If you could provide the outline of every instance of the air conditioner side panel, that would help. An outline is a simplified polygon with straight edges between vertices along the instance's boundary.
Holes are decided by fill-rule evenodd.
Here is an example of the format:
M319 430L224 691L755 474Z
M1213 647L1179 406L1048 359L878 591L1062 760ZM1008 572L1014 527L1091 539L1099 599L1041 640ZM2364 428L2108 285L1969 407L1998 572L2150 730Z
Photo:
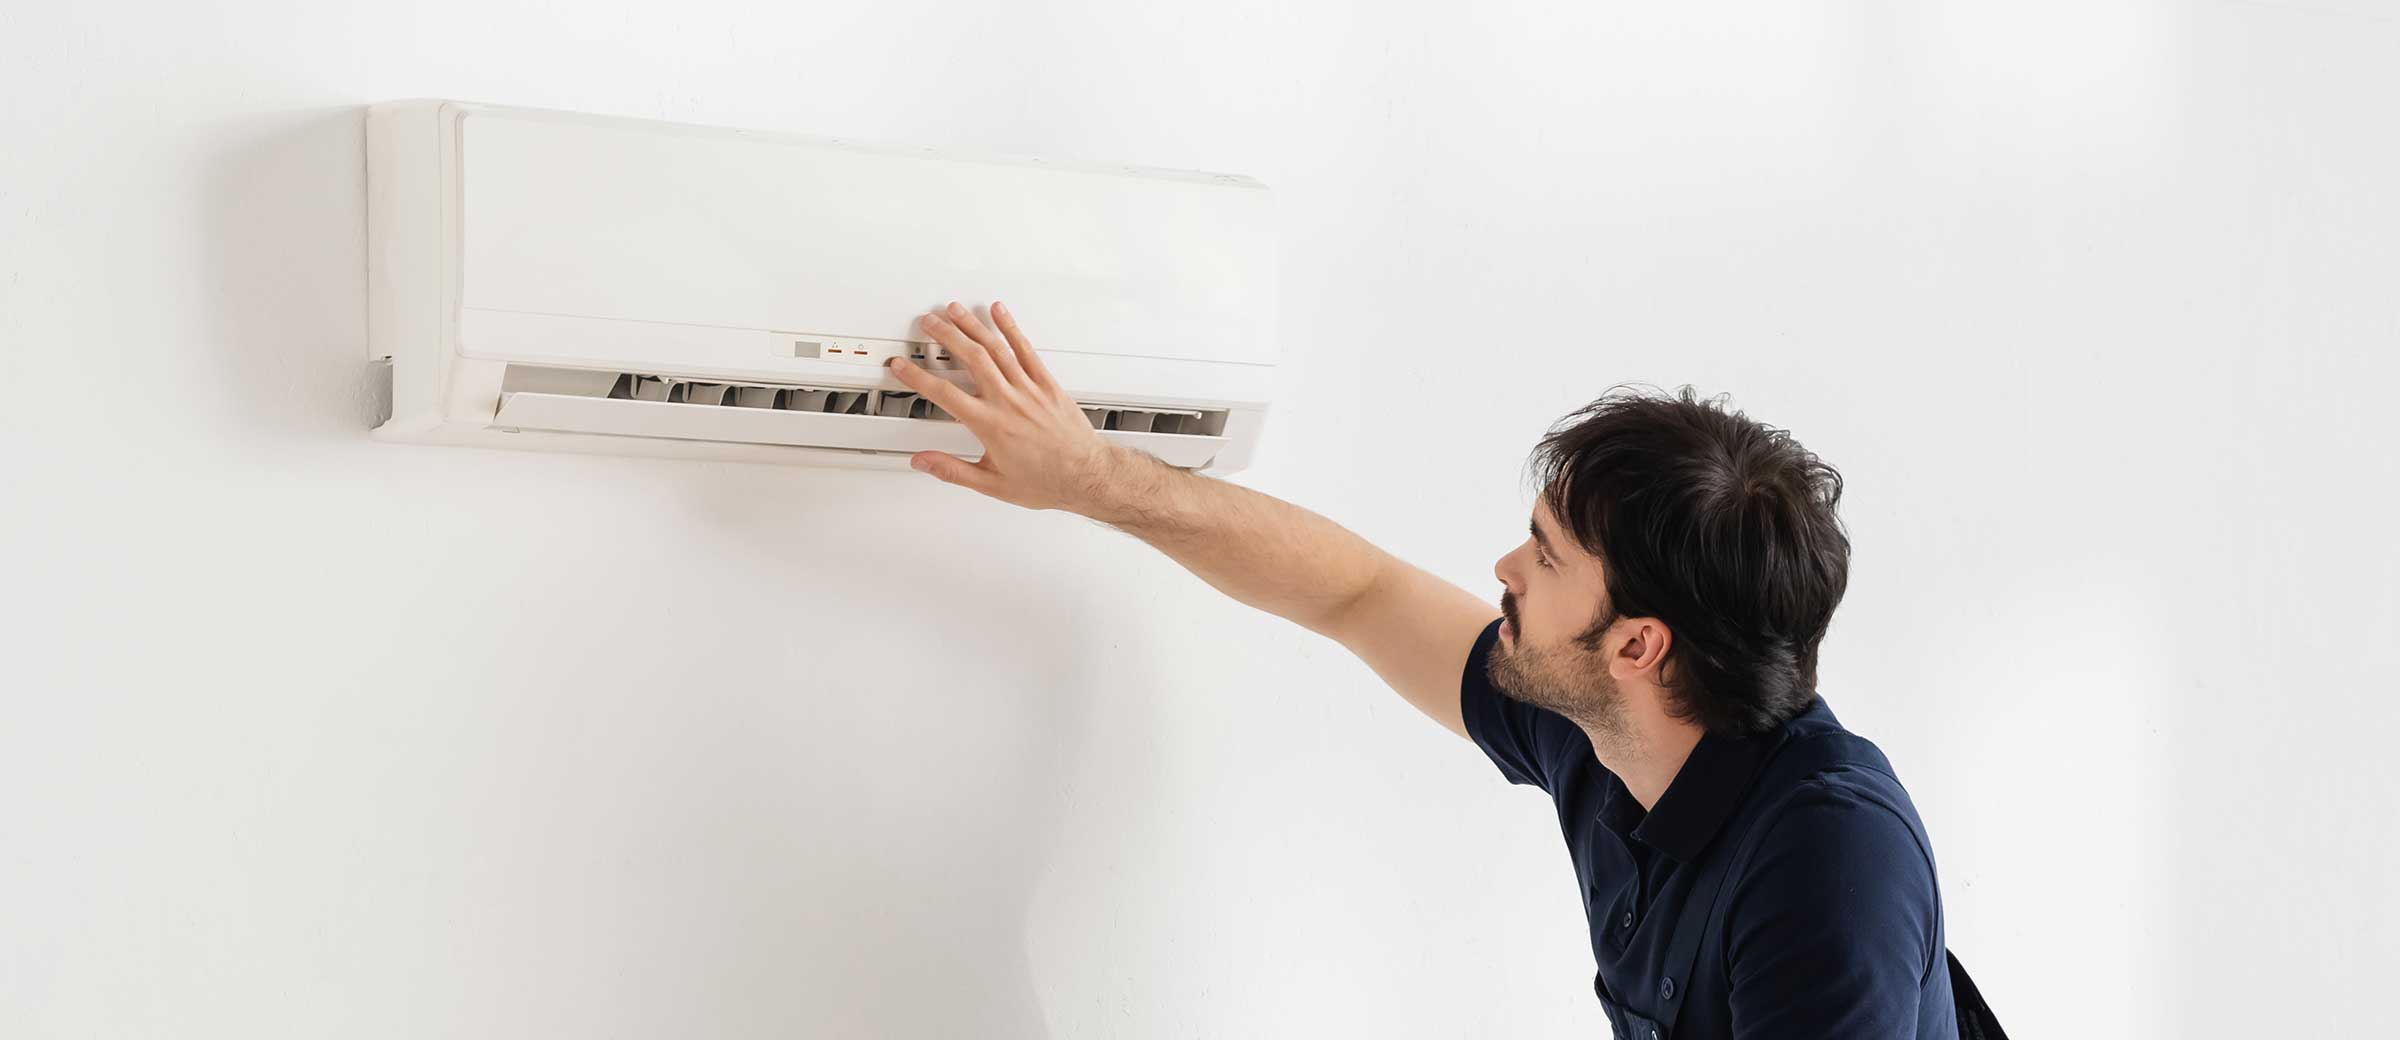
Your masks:
M446 284L455 246L448 200L453 179L444 147L443 102L405 101L370 106L366 114L367 316L367 360L391 365L392 412L382 431L428 430L442 423L442 385L454 350L448 331L454 327Z

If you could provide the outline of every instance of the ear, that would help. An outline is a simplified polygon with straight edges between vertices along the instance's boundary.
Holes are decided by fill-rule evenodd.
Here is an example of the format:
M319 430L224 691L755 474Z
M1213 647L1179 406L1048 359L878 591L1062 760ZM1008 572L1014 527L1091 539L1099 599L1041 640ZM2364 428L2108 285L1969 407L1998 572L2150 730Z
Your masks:
M1617 647L1612 656L1612 667L1642 678L1654 684L1665 686L1664 668L1673 637L1670 630L1658 618L1631 618L1619 623L1623 626Z

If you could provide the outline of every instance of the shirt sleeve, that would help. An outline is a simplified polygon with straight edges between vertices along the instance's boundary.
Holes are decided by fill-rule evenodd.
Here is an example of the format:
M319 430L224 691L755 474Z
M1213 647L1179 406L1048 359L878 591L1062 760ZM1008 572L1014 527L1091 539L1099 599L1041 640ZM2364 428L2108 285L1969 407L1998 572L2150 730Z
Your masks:
M1461 713L1469 735L1511 783L1537 786L1553 793L1554 766L1580 740L1588 755L1588 740L1574 724L1559 714L1506 697L1491 684L1487 669L1489 658L1498 640L1499 618L1485 627L1469 653L1461 680Z
M1913 1040L1918 1034L1920 999L1940 948L1938 902L1931 863L1910 828L1892 808L1822 777L1804 786L1770 825L1731 899L1726 934L1734 1036L1748 1040L1811 1040L1821 1038Z

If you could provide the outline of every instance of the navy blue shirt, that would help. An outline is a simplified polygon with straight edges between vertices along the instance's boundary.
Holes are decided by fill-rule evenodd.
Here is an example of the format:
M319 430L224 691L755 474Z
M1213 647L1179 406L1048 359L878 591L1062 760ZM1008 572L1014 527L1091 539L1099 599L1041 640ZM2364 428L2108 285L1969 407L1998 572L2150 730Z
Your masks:
M1730 854L1720 912L1701 943L1672 1040L1843 1038L1847 1040L1954 1040L1958 1036L1946 962L1942 915L1930 844L1904 788L1879 770L1844 766L1823 770L1784 792L1754 790L1759 770L1787 739L1841 728L1822 699L1775 731L1748 738L1703 737L1653 809L1646 811L1597 759L1586 733L1561 715L1507 698L1492 687L1485 666L1498 635L1496 620L1475 643L1462 678L1461 706L1467 731L1511 782L1539 787L1553 798L1583 900L1597 966L1595 988L1619 1037L1635 1040L1632 1017L1656 1014L1668 942L1704 857ZM1713 843L1721 832L1742 839Z

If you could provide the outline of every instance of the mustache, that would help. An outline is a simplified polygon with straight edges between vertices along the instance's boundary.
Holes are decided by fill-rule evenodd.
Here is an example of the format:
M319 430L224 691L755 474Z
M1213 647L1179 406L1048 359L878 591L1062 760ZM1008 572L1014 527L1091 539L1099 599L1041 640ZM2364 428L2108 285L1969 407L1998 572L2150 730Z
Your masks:
M1517 616L1516 604L1512 593L1505 590L1499 602L1505 619L1512 623L1512 627L1522 627L1516 624Z

